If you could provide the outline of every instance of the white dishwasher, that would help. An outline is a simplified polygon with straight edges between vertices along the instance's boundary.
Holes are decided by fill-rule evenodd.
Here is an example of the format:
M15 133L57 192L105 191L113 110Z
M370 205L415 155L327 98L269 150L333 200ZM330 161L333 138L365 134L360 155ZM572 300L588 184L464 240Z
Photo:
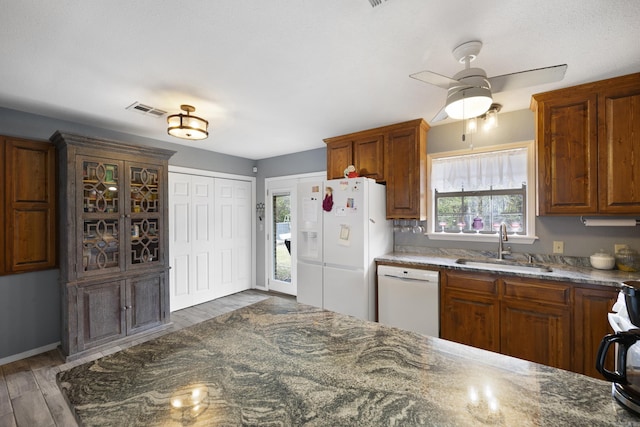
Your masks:
M378 315L379 323L435 337L439 337L439 273L434 271L383 265L377 266L378 276Z

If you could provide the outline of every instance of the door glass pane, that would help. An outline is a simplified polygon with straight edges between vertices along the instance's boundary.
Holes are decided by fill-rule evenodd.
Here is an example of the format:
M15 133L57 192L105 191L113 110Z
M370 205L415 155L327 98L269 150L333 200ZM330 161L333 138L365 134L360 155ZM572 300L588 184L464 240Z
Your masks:
M83 200L84 212L89 213L118 213L119 200L118 165L99 162L83 161Z
M83 221L83 260L82 258L83 272L101 270L118 266L119 254L118 219L89 219Z
M158 234L159 226L159 220L154 218L144 219L132 218L131 233L131 264L139 264L159 261L159 238Z
M131 212L136 213L142 212L145 213L155 213L159 212L158 205L158 181L159 171L153 168L131 167L130 171L131 193L130 197L131 201Z
M290 283L291 281L291 266L292 262L290 250L291 234L290 211L291 207L290 202L290 193L274 195L272 200L273 212L273 228L272 230L274 238L272 239L273 261L273 279Z

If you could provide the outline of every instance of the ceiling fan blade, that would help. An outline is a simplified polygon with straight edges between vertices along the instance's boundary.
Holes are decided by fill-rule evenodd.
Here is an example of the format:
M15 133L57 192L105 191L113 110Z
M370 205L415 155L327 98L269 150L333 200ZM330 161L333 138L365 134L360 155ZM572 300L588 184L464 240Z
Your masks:
M488 79L491 85L491 89L492 93L511 90L548 83L559 81L563 79L567 68L567 64L553 66L492 77Z
M434 85L446 89L448 89L451 84L457 84L458 81L442 75L429 71L422 71L417 73L411 74L410 77L420 81Z
M431 121L431 123L433 123L444 120L448 118L448 115L445 110L445 107L442 107L442 108Z

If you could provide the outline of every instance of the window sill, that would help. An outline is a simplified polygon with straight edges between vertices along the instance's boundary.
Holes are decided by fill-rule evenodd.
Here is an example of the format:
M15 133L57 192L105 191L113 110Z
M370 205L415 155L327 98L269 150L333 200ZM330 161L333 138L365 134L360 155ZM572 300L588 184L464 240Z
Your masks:
M432 240L462 241L477 242L497 242L498 238L498 234L485 234L463 233L442 233L435 232L431 233L424 233L428 238ZM536 236L514 235L508 235L508 242L516 244L532 244L539 238Z

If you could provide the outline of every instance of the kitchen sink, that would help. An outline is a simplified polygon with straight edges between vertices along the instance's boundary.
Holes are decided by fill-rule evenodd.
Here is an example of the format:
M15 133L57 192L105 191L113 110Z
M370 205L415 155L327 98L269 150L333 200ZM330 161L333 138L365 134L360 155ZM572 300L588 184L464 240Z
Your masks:
M489 268L502 271L508 271L530 273L552 272L552 269L544 265L540 264L524 263L512 261L495 259L467 259L461 258L456 260L457 264L473 267L478 267Z

